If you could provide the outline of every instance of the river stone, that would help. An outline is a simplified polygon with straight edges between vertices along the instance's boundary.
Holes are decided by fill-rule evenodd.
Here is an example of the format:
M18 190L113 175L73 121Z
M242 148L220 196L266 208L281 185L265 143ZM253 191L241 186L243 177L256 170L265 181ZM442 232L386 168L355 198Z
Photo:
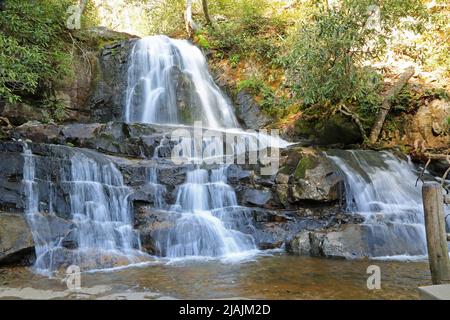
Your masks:
M266 189L259 190L257 189L248 189L244 191L243 200L243 202L247 204L259 206L263 206L268 203L271 199L272 198L272 194L270 190Z
M34 252L34 241L31 232L23 215L19 214L12 214L0 212L0 264L7 264L22 263L29 264L33 258Z

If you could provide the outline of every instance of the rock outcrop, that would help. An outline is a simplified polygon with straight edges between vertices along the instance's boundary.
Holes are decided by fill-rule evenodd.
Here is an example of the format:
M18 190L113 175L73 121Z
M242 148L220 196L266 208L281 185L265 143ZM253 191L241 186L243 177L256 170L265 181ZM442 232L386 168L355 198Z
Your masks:
M240 90L237 94L235 100L235 106L236 116L245 127L249 129L257 130L265 127L273 121L270 117L263 113L259 106L250 93L245 90Z

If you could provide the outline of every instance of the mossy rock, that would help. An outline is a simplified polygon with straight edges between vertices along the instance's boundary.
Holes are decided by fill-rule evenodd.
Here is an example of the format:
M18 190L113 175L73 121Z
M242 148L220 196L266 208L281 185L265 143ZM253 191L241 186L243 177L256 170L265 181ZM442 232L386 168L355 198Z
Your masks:
M294 173L294 177L297 179L301 179L305 178L306 172L306 170L313 169L317 167L319 163L319 161L316 157L308 155L302 158L301 158L297 165L297 166Z
M296 129L298 135L312 140L315 144L322 145L334 145L338 144L343 145L362 144L363 139L357 126L349 119L339 114L331 115L328 119L317 122L298 121Z

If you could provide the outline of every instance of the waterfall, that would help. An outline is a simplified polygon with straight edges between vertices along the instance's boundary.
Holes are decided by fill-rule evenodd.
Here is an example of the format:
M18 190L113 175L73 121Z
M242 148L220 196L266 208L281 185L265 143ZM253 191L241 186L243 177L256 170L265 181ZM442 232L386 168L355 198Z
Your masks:
M77 153L71 159L71 180L63 182L69 186L70 196L71 213L76 226L79 250L97 250L105 252L110 251L114 254L132 256L135 249L140 249L139 237L133 229L130 208L128 198L132 191L124 185L121 173L111 162L99 163L83 154Z
M247 209L238 206L235 192L232 187L228 185L225 173L226 167L210 170L196 169L187 173L186 182L180 186L177 195L176 203L172 206L171 210L180 213L180 217L176 220L175 225L164 239L158 242L158 247L167 257L176 258L190 256L200 256L228 258L234 256L242 256L256 250L254 240L251 234L252 230L252 225Z
M36 260L34 267L40 273L51 273L60 267L74 264L83 269L92 269L117 266L137 262L140 254L140 243L138 235L133 229L130 208L128 200L131 190L123 184L123 179L121 174L113 164L104 158L96 159L90 157L80 151L75 151L67 165L62 160L59 166L58 187L67 190L71 227L64 231L62 219L56 217L55 212L64 211L52 196L53 192L47 190L56 184L36 175L36 166L39 162L39 158L34 156L29 148L25 146L23 151L24 163L23 185L26 198L25 213L35 242ZM40 208L40 201L47 203L50 210L46 212ZM63 244L68 238L74 243L68 249Z
M329 156L341 170L345 179L345 195L346 211L359 214L364 217L364 225L370 230L367 240L372 249L371 256L408 256L423 255L427 253L421 191L421 182L416 186L417 175L412 164L404 160L400 160L388 152L362 151L339 151L335 150L327 152Z
M206 125L212 128L223 128L238 127L231 105L214 82L208 71L206 60L199 49L185 40L179 40L171 39L165 36L150 36L137 41L131 53L128 74L128 85L125 99L126 103L124 118L126 122L133 122L167 124L192 124L194 120L202 121Z
M171 39L165 36L151 36L137 41L130 55L128 74L128 85L125 98L126 104L124 115L125 122L134 122L180 125L192 125L196 121L201 121L203 127L218 130L224 134L232 132L242 140L242 144L232 142L231 148L235 155L257 150L258 144L266 146L269 142L283 144L282 140L273 141L269 136L250 134L240 130L231 103L214 82L209 72L205 57L199 49L187 41ZM234 189L227 184L226 165L220 165L218 169L208 170L199 168L208 159L220 158L224 155L215 151L222 149L224 142L220 139L202 137L201 142L185 137L176 142L181 149L180 156L195 164L195 169L187 172L185 183L177 188L175 203L167 208L171 214L176 217L173 225L168 231L156 234L157 246L161 255L171 258L179 258L189 256L212 257L230 257L256 251L256 246L252 235L253 229L248 209L238 206ZM152 169L148 185L157 193L165 192L158 183L156 168ZM201 144L207 151L202 155L195 154L194 149ZM155 209L164 209L165 204L154 200ZM156 157L160 156L159 147L155 152ZM162 145L168 141L161 141Z

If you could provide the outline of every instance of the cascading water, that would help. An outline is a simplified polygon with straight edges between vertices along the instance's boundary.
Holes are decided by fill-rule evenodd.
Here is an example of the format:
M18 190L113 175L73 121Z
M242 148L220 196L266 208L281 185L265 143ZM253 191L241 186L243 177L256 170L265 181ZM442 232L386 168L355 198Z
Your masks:
M339 151L335 150L328 152L329 157L333 160L343 173L345 180L345 186L346 210L364 216L364 224L370 231L367 241L372 249L370 253L371 257L388 256L417 256L427 254L421 191L421 184L416 185L417 176L414 172L414 167L406 161L399 159L387 152L361 151Z
M191 125L198 121L202 122L202 127L223 130L222 134L231 132L242 140L242 144L231 142L231 149L234 155L257 151L258 146L266 147L269 143L287 145L283 140L272 141L268 135L249 134L239 129L239 125L234 115L232 105L214 82L208 71L206 59L198 48L184 40L176 40L163 36L153 36L138 40L131 53L128 74L128 85L126 96L125 121L132 122L184 125ZM226 165L213 170L203 170L198 166L187 174L185 183L178 188L176 203L167 209L178 217L170 230L156 236L158 249L162 255L172 258L191 256L226 257L243 255L247 252L254 252L256 248L252 234L252 226L247 208L238 207L235 193L232 187L227 184ZM200 142L184 136L178 141L181 151L179 156L187 158L192 163L199 165L204 163L206 159L223 157L222 153L215 151L223 148L224 142L220 139L203 137ZM201 145L210 151L199 155L194 153L195 145ZM159 188L154 170L150 184L153 188ZM155 207L161 209L161 203L155 202ZM159 149L154 153L159 154Z
M226 183L225 167L211 170L210 174L207 170L199 169L188 172L185 184L180 186L177 196L176 204L171 209L181 214L180 218L175 222L175 226L170 230L164 242L159 244L160 249L168 257L175 258L179 257L192 256L227 257L239 255L257 249L251 234L251 223L246 210L238 206L234 189ZM243 228L247 233L242 232Z
M179 40L171 39L165 36L153 36L140 39L135 45L131 54L128 75L128 86L126 94L126 105L124 117L126 122L133 122L167 124L192 124L193 120L203 121L204 124L212 128L224 128L239 127L230 104L214 82L209 73L206 61L200 50L185 40Z
M111 162L100 164L82 154L77 154L71 158L71 179L65 182L70 187L70 201L73 220L76 225L78 244L80 250L91 250L110 251L115 254L133 256L134 250L140 248L139 238L133 229L128 197L131 193L130 189L124 185L121 173Z
M24 160L24 175L23 179L24 191L26 198L25 213L35 241L36 255L35 269L42 273L51 273L59 267L74 264L83 269L92 269L116 266L137 262L140 255L140 245L139 238L132 226L128 197L131 192L123 183L122 175L111 162L104 159L100 162L80 152L75 152L71 157L68 165L61 164L59 176L56 183L68 193L70 217L73 224L69 233L60 231L62 222L57 223L59 218L54 214L60 210L58 203L52 198L52 192L44 189L54 186L53 182L36 177L36 164L38 160L26 145L23 152ZM69 236L75 244L73 248L67 248L62 244ZM49 212L45 213L39 207L40 201L48 203ZM38 184L47 186L41 191Z

